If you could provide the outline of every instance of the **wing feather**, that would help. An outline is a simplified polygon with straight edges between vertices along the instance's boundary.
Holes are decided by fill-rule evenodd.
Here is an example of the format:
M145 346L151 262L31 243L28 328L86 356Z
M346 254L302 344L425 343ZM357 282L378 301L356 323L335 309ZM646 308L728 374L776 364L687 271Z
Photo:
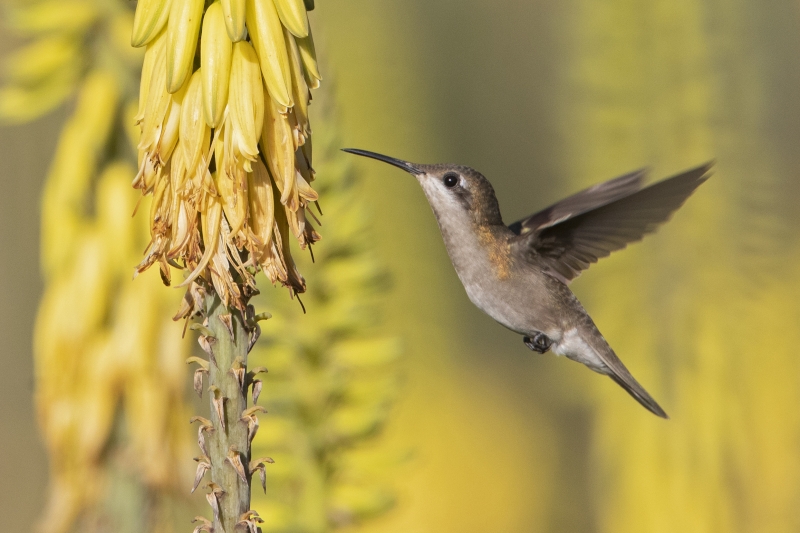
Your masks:
M512 247L523 247L527 258L565 282L569 282L597 260L642 238L667 220L710 175L711 162L641 189L640 187L643 171L638 171L581 192L509 227L518 235L512 238Z
M647 173L647 169L641 169L588 188L562 200L526 218L513 223L508 227L515 233L520 234L541 229L555 224L629 195L641 189L642 183Z

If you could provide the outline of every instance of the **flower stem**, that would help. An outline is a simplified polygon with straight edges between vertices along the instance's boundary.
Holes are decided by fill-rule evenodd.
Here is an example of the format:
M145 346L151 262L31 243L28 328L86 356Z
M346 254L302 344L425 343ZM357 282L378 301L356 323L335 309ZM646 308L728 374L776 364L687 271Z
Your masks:
M249 342L249 334L240 311L226 307L214 291L209 291L205 298L204 306L207 319L205 326L211 331L213 338L207 337L211 352L209 356L209 393L213 431L209 432L206 442L211 466L211 489L210 504L212 498L216 497L219 512L214 513L214 532L233 533L242 516L250 510L250 490L251 474L248 466L250 462L250 445L247 422L242 420L243 412L247 407L246 365ZM219 413L224 413L221 421Z

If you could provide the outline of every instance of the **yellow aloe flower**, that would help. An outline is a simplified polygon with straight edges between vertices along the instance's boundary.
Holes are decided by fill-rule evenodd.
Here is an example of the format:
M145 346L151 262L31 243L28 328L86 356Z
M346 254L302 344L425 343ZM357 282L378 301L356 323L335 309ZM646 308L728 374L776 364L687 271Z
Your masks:
M138 147L139 167L133 186L154 198L150 215L151 242L136 272L142 272L158 262L164 283L171 284L173 266L185 271L185 279L178 285L190 288L199 277L213 286L225 305L244 310L247 297L256 290L255 273L263 270L273 284L279 283L290 288L293 294L305 292L305 281L296 268L289 246L290 234L303 250L320 239L310 220L309 211L319 195L310 187L315 175L312 165L308 113L311 87L318 87L320 78L304 2L297 0L224 0L212 3L205 10L202 0L147 0L139 3L135 17L132 44L146 47L141 81L138 120L140 135ZM192 307L181 311L185 317L197 310ZM199 39L199 63L194 61Z

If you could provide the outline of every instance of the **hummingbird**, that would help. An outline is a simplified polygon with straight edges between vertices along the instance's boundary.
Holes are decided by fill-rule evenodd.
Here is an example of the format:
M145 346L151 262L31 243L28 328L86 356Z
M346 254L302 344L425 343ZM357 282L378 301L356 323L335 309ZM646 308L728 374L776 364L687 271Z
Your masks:
M379 160L400 168L416 177L435 215L450 259L472 303L503 326L523 336L523 342L530 349L541 354L551 350L611 378L643 406L659 417L668 418L667 414L628 370L599 331L595 323L570 289L568 284L592 264L650 233L667 220L710 175L713 161L643 188L646 168L592 186L512 224L504 224L493 187L483 175L470 167L452 164L417 164L361 149L342 149L346 152Z

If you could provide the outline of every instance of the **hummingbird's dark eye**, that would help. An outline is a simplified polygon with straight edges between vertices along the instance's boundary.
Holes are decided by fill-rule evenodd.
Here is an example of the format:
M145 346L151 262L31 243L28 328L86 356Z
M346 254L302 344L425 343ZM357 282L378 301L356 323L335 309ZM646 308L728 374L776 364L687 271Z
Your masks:
M453 173L447 173L443 178L443 183L447 188L451 188L457 185L459 181L458 175Z

